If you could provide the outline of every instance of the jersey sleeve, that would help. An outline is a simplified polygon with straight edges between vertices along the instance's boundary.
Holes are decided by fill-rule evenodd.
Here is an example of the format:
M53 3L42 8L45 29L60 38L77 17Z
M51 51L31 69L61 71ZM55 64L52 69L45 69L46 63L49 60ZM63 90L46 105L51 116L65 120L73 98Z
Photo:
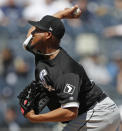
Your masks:
M78 96L80 90L79 85L79 76L77 74L69 73L64 75L60 77L59 76L58 83L56 89L57 95L59 99L59 102L63 108L72 107L79 107Z

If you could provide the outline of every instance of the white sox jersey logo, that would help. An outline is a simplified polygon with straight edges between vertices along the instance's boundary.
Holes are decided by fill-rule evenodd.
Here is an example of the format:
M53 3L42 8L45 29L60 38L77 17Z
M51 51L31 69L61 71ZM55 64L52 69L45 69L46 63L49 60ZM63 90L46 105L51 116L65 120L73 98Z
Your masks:
M64 89L64 93L71 94L73 94L75 89L75 86L74 86L70 84L66 84L65 88Z
M46 89L50 92L55 90L52 86L47 83L45 79L45 76L48 75L46 70L44 68L40 73L39 75L40 79L40 81Z
M48 75L47 74L47 72L44 68L40 73L39 76L42 84L45 85L46 83L45 78L44 80L44 76Z

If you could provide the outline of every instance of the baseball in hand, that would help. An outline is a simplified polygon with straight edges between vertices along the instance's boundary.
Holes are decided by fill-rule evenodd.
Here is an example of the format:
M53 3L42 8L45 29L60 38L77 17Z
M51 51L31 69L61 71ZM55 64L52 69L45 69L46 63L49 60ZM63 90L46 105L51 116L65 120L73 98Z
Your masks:
M81 12L80 8L77 8L73 13L73 15L79 15Z

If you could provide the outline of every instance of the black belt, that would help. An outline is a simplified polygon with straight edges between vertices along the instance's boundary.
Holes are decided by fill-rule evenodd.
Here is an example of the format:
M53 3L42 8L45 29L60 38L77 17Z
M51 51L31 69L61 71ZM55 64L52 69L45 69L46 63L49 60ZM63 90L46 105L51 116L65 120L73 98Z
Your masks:
M104 93L97 98L97 102L100 102L106 98L108 96Z

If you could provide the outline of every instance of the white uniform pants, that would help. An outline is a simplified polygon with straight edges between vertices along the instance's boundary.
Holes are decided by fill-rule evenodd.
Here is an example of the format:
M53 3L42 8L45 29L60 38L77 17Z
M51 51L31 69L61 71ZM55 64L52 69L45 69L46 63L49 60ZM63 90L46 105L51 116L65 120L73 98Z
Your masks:
M56 126L54 130L57 131L119 131L117 130L120 124L120 114L118 108L114 102L108 97L106 98L105 99L98 103L87 112L82 114L82 115L79 116L75 119L70 122L66 125L67 124L61 124L61 123Z

